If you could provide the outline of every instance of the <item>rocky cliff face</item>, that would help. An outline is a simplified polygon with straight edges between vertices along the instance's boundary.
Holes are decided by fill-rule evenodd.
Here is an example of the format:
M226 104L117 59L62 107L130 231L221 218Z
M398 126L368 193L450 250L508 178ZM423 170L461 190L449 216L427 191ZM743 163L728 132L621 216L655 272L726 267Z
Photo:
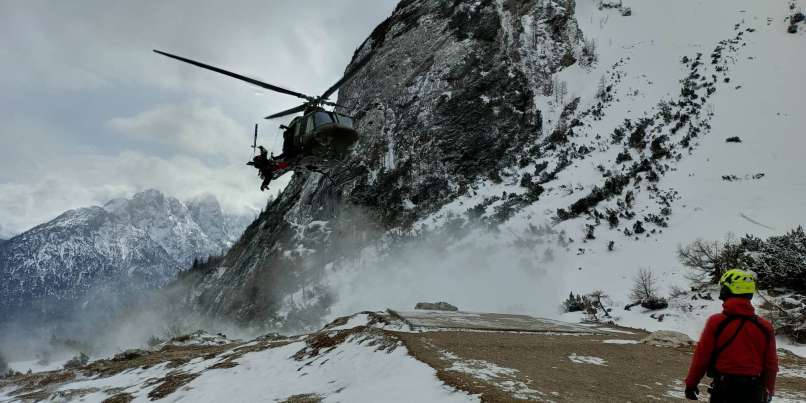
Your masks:
M201 201L185 203L154 190L135 194L131 199L116 199L102 207L95 206L68 211L48 223L43 224L0 244L0 298L3 302L3 308L13 311L19 308L58 316L71 309L71 303L87 299L90 292L98 294L108 293L116 299L132 291L161 286L173 278L178 270L188 268L193 260L221 253L237 238L237 230L229 227L236 222L225 218L216 200L207 198Z
M404 0L355 52L354 61L372 53L370 64L340 90L339 102L355 117L361 137L350 160L326 178L317 174L297 173L282 195L271 204L220 263L201 268L185 279L193 289L186 303L208 314L237 320L293 328L317 325L332 300L328 290L316 284L330 263L346 257L391 228L404 229L463 194L473 192L473 184L480 180L501 181L502 169L530 163L525 149L539 138L543 129L543 119L535 104L535 91L549 81L550 75L580 57L581 36L573 16L575 1L484 0L473 2L438 0Z

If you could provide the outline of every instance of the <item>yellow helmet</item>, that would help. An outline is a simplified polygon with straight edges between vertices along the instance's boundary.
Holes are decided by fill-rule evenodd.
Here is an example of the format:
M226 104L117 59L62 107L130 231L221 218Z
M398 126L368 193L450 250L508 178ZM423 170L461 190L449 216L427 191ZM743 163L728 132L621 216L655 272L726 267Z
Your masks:
M755 276L751 273L737 269L732 269L725 272L718 283L727 288L731 293L735 295L754 294L756 290L756 285Z

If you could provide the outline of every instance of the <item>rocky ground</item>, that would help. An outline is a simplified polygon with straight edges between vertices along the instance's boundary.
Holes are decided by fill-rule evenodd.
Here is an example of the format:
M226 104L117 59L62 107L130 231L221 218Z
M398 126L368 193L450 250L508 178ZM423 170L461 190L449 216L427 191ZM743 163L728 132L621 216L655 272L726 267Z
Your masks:
M638 342L649 333L634 329L615 329L595 334L581 335L504 332L475 332L445 331L398 334L414 357L437 369L439 378L446 383L462 390L481 395L482 401L524 401L615 402L682 401L684 387L682 383L691 358L692 348L657 347ZM779 379L780 395L796 399L806 399L806 382L801 378L787 376ZM781 359L784 368L803 368L804 360L782 354ZM704 383L700 390L707 390Z
M650 334L642 330L597 324L576 325L519 315L479 314L463 312L366 312L336 320L318 332L294 337L270 335L247 342L199 333L181 337L146 350L130 350L77 368L30 374L20 374L0 380L0 402L76 401L95 402L165 401L275 401L298 402L338 401L514 401L633 402L682 400L683 381L692 352L692 346L662 347L641 342ZM777 402L806 401L806 360L782 351Z

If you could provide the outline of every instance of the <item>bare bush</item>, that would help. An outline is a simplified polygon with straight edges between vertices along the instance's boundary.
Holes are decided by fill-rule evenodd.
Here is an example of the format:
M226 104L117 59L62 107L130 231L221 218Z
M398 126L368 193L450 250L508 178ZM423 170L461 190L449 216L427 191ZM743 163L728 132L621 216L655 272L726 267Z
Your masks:
M635 302L640 304L644 309L655 310L664 309L668 307L668 301L664 298L660 297L657 282L657 278L652 271L645 269L640 269L634 280L634 284L630 296Z
M653 272L647 269L641 269L634 278L634 283L630 293L630 298L634 301L639 302L658 298L658 294L657 279Z
M702 285L716 283L721 276L728 268L722 257L723 246L716 242L697 240L687 246L678 248L678 258L682 264L699 272L690 278L698 285Z

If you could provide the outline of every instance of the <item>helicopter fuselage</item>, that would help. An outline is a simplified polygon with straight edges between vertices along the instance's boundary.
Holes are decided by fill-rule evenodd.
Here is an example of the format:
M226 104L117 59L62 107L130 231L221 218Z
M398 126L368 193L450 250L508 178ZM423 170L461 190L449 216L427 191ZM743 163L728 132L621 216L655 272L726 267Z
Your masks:
M284 133L284 154L290 152L294 155L324 159L342 159L351 151L351 147L357 140L359 135L353 125L353 119L349 116L317 108L306 112L303 116L299 116L293 119Z

